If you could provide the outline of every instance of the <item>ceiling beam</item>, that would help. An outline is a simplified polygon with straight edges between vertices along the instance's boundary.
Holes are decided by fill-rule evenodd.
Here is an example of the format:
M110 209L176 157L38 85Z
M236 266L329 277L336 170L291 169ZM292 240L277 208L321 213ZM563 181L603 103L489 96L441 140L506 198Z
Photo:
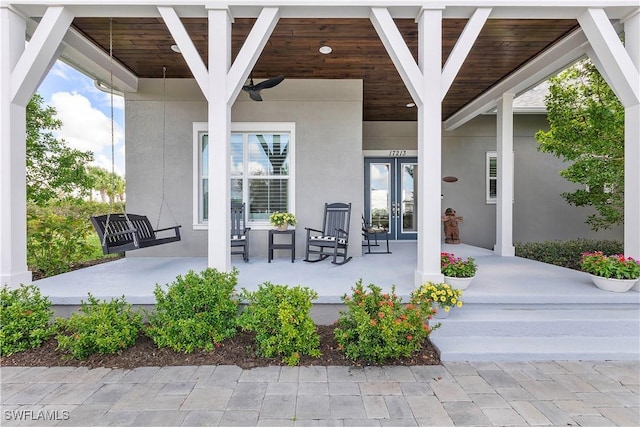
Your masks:
M108 87L113 80L113 89L119 92L136 92L138 87L138 78L128 69L95 44L91 42L84 36L73 28L69 28L62 42L63 48L59 58L63 62L78 70L84 74L92 78L98 83L98 87Z
M451 53L448 57L442 71L442 95L441 100L445 97L461 67L472 48L479 34L491 13L492 8L479 8L474 13L466 24Z
M493 17L499 19L543 19L547 18L562 19L574 19L586 8L604 8L611 19L621 19L638 6L637 0L397 0L232 0L226 1L204 0L192 0L188 2L176 0L0 0L0 5L11 5L26 16L38 17L43 15L47 5L66 5L72 8L74 15L80 17L158 17L157 6L173 7L180 17L196 17L205 18L207 5L216 4L226 6L234 18L256 18L264 7L280 7L281 18L367 18L371 7L388 8L394 18L415 18L423 7L443 7L443 18L468 18L476 8L494 8Z
M601 9L588 9L578 17L578 21L588 39L593 50L598 60L597 63L608 83L613 89L624 106L640 105L640 74L630 57L605 12Z
M157 9L165 23L192 73L204 96L208 99L208 71L206 66L184 26L173 7L159 6Z
M585 56L585 52L588 47L588 42L583 30L576 30L568 36L548 49L542 54L532 60L465 106L444 122L444 128L449 131L461 126L478 115L489 112L496 107L498 99L505 93L510 92L518 96L553 75L569 66Z
M12 72L11 79L12 84L11 91L11 98L16 104L26 106L42 80L54 62L63 38L73 19L73 15L64 7L55 6L48 8Z
M423 74L410 51L388 10L386 8L372 7L371 12L370 19L373 25L402 79L416 105L420 106L424 104L423 95Z
M227 103L230 105L234 102L263 50L271 35L279 19L279 8L269 7L263 9L258 17L233 63L227 75Z

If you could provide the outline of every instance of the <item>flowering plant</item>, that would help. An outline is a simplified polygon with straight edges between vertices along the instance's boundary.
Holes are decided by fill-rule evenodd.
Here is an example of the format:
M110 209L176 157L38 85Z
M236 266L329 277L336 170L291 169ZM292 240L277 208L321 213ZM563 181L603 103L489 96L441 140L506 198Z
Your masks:
M291 225L295 225L297 221L295 215L291 213L287 212L279 212L277 211L270 215L269 219L271 224L275 226L281 226L287 224Z
M600 251L590 253L588 252L583 253L580 263L582 270L588 273L605 278L626 279L638 279L640 276L640 261L635 260L631 257L626 257L621 254L606 256Z
M468 257L466 260L455 256L453 253L441 252L441 271L445 276L452 277L472 277L476 275L477 267L472 257Z
M458 289L453 288L449 285L444 283L438 283L428 282L412 292L411 297L412 301L416 301L417 304L438 304L443 307L446 312L450 311L451 307L462 307L463 303L461 299L462 295L462 291Z
M340 312L340 316L336 323L334 334L339 350L343 351L348 359L370 363L378 363L403 357L409 357L423 347L425 341L432 331L438 328L440 324L430 325L429 321L435 312L430 305L422 305L412 301L408 304L403 304L401 299L395 292L395 286L391 287L391 293L384 293L381 288L371 283L366 288L360 279L352 289L353 293L342 297L347 310Z

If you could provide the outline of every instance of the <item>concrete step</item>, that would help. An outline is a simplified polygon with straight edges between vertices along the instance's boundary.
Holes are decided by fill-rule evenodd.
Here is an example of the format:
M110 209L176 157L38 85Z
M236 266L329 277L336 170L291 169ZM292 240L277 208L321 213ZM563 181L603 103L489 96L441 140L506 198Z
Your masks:
M517 361L528 360L532 361L553 360L639 360L640 339L638 335L632 336L602 337L578 337L574 336L556 337L529 337L457 336L447 337L438 335L439 331L435 331L431 336L430 340L440 352L441 361Z
M578 305L550 308L544 305L531 305L520 307L495 305L491 307L474 304L470 304L452 310L446 319L437 319L443 326L433 334L445 336L521 336L525 337L536 336L550 337L555 336L582 336L605 337L640 335L640 306L627 304L608 307L582 307Z

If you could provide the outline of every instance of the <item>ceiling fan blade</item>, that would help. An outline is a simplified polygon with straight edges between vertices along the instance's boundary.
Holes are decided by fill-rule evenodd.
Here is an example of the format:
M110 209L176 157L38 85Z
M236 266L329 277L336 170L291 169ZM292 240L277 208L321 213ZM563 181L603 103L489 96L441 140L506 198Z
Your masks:
M284 79L284 75L280 75L275 77L274 78L268 79L259 83L254 86L256 90L260 90L274 87L281 83Z
M255 89L247 91L251 99L255 101L261 101L263 100L260 94L260 91Z

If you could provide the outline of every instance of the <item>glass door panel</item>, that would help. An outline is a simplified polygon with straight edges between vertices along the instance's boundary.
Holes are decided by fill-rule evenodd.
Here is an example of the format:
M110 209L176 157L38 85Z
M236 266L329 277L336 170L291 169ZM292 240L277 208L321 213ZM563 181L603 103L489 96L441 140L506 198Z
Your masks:
M414 239L417 232L417 207L415 198L418 194L417 189L417 179L418 165L414 162L409 162L399 159L399 166L398 171L400 176L398 181L400 186L399 191L400 204L401 226L398 237L400 239Z
M391 163L372 163L369 164L369 175L370 181L369 190L370 210L369 208L370 215L369 220L371 224L383 227L389 227L391 206L391 176L390 171L391 167Z
M415 198L417 194L417 180L413 178L417 171L416 158L365 158L365 219L373 225L387 227L390 239L417 239L417 213L415 205Z

